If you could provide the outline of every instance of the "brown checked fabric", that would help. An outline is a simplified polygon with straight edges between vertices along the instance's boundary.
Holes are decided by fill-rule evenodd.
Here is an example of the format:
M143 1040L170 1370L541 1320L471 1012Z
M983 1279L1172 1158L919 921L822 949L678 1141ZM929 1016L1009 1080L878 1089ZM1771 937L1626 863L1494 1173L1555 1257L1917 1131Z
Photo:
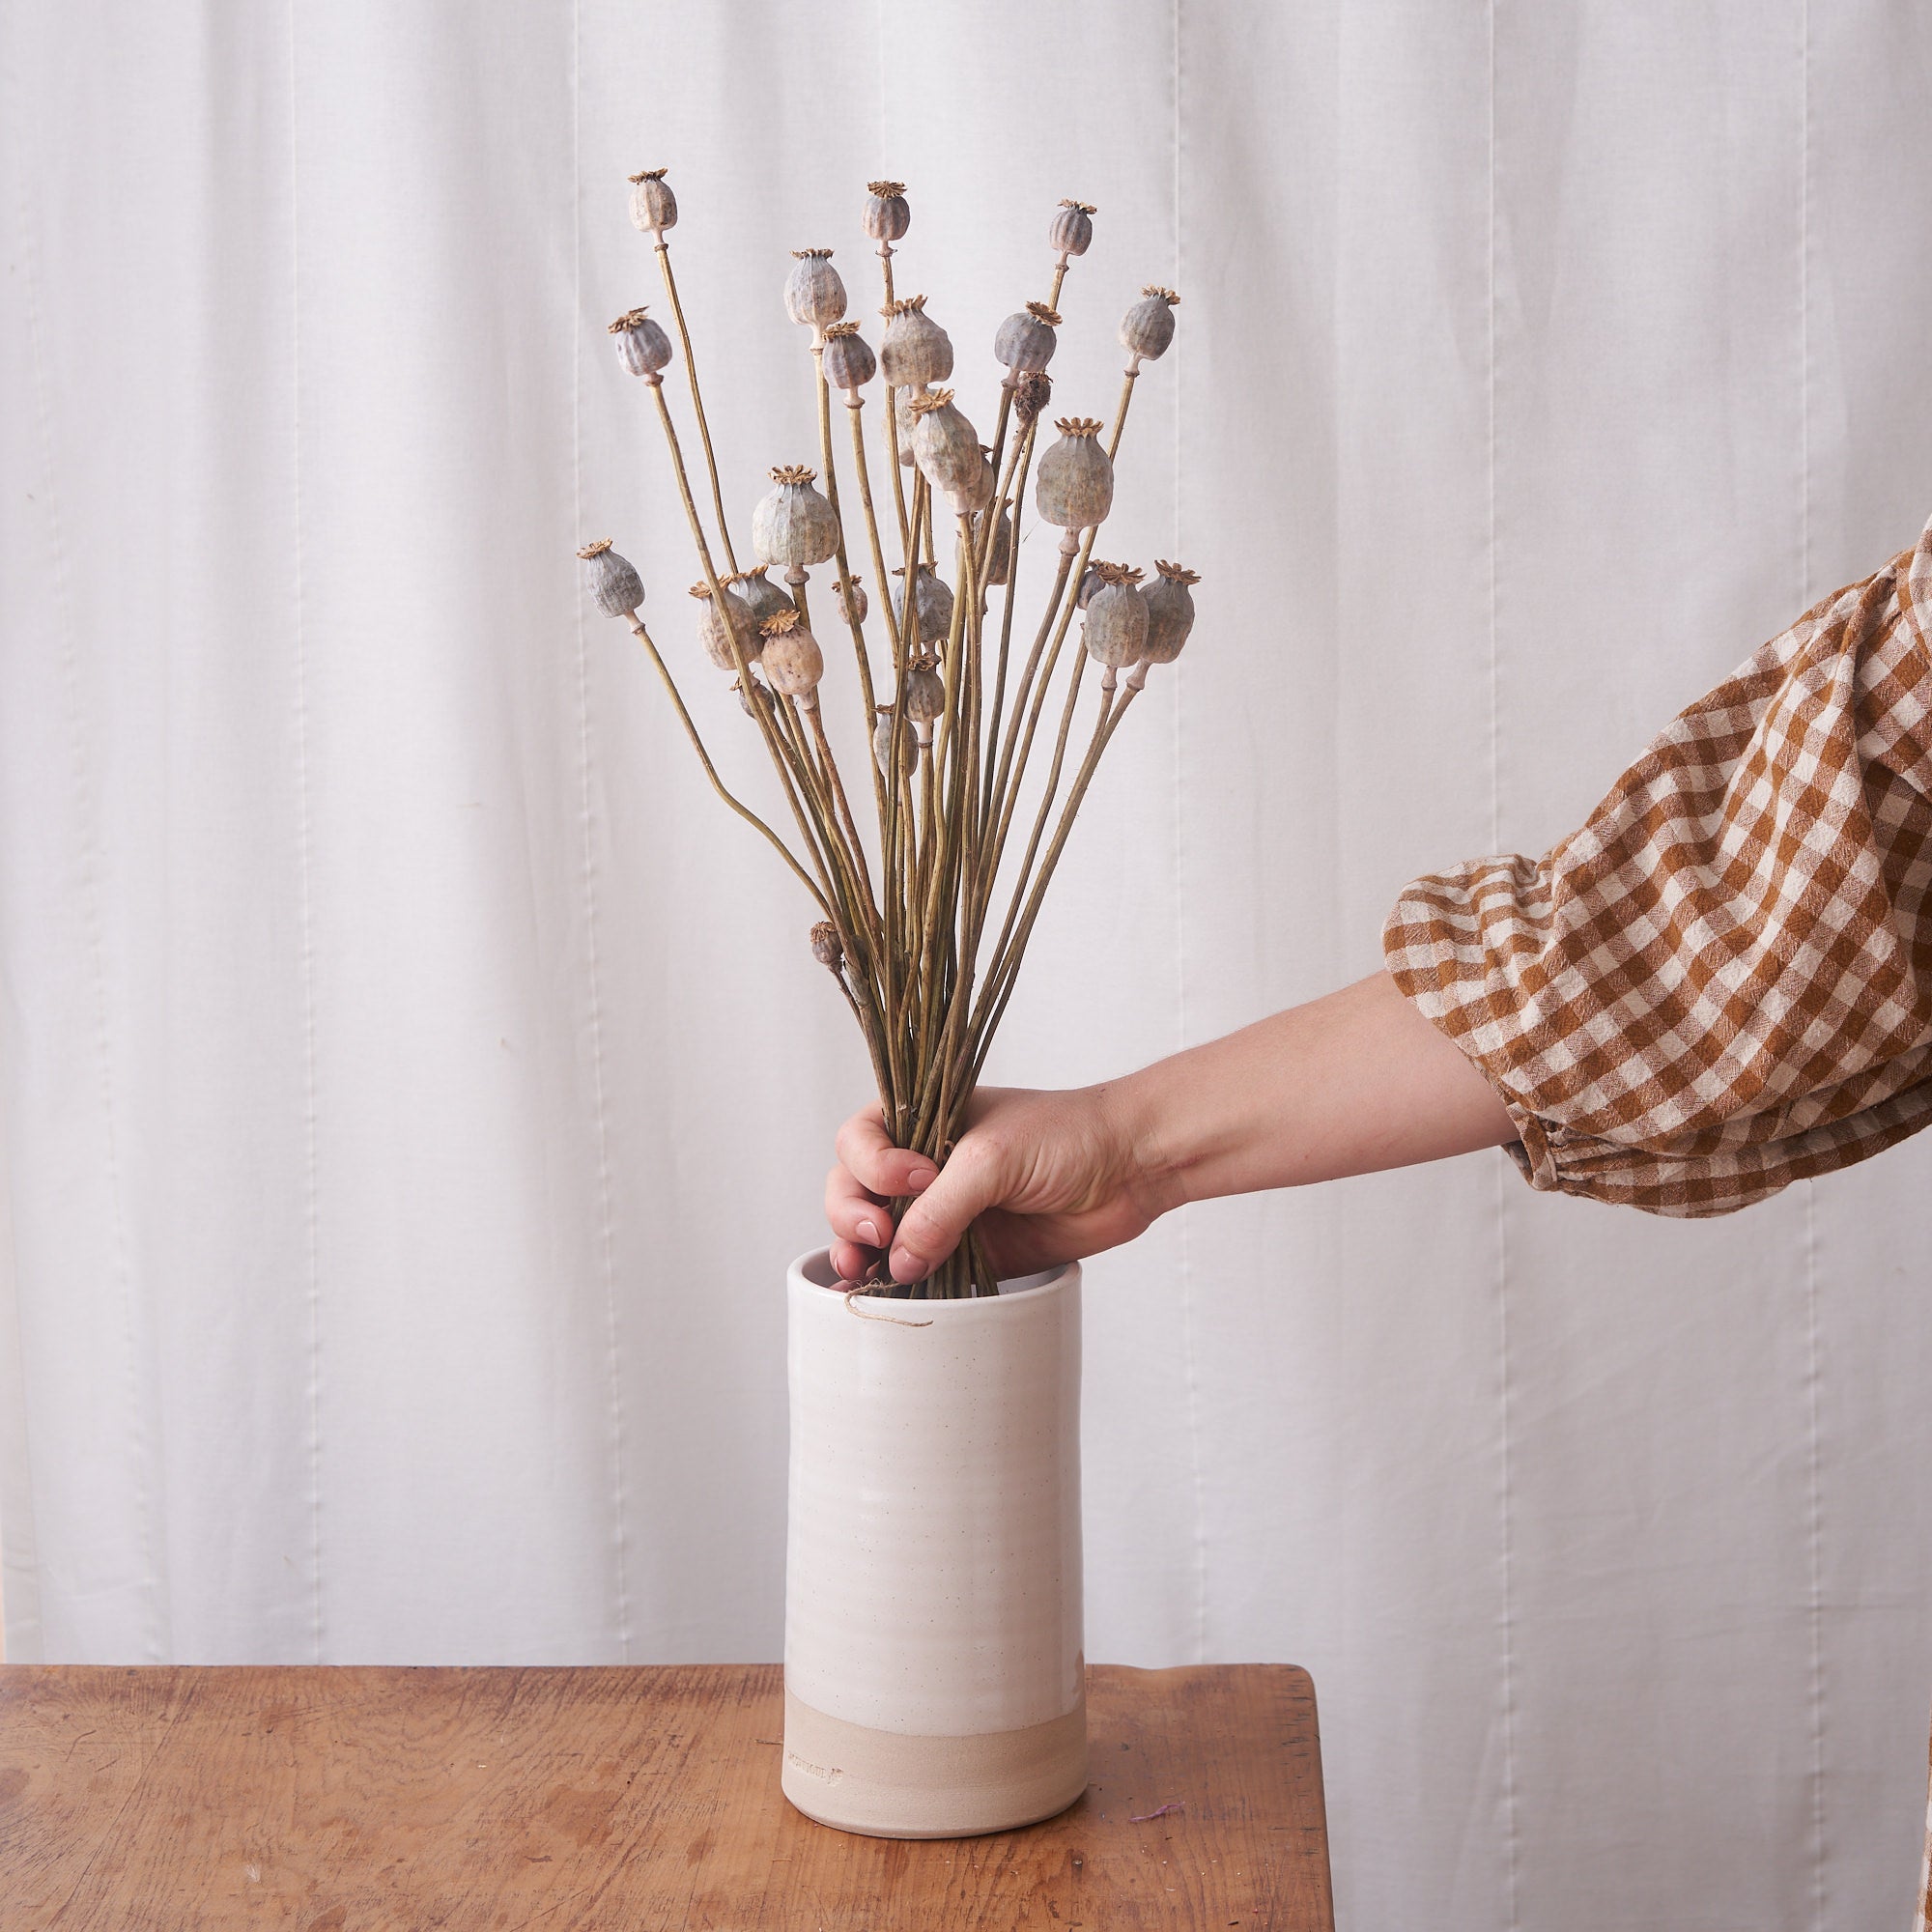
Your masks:
M1405 993L1486 1072L1521 1132L1512 1152L1531 1184L1684 1217L1722 1213L1882 1151L1932 1122L1932 526L1916 545L1869 579L1830 595L1663 731L1580 828L1543 859L1487 858L1411 883L1382 933L1386 964Z

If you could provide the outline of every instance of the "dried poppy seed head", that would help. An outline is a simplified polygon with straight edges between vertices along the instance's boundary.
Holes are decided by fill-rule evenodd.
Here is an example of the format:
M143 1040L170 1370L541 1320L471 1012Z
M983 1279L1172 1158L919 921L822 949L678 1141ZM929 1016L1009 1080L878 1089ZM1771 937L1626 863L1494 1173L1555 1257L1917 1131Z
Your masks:
M904 194L905 184L892 181L879 181L868 184L868 197L864 215L865 233L889 247L891 243L902 238L909 228L910 213Z
M782 466L770 472L777 487L759 501L753 514L753 550L764 564L803 567L824 562L836 554L839 539L838 517L827 498L813 487L814 471L804 466Z
M690 595L703 604L698 625L699 642L710 662L722 670L735 670L738 663L732 646L733 633L747 662L756 661L762 642L753 611L747 600L729 585L721 582L723 607L713 600L709 585L701 582L691 586Z
M787 311L793 322L820 328L838 320L845 312L847 298L842 280L830 263L831 249L793 250L795 265L787 279L783 295Z
M807 465L783 465L771 468L768 472L772 481L781 485L810 484L815 481L816 470Z
M1084 639L1089 655L1111 669L1134 664L1142 657L1151 624L1146 598L1127 573L1118 572L1099 587L1087 609Z
M836 976L841 971L843 960L843 950L836 927L829 920L813 923L810 930L809 939L813 957Z
M928 724L944 713L946 700L944 680L938 669L936 657L926 654L917 659L907 672L904 707L906 717L916 724Z
M1190 587L1201 581L1197 573L1184 567L1156 559L1157 582L1144 594L1151 619L1142 660L1150 664L1167 664L1177 659L1194 624L1195 612Z
M1064 198L1050 224L1049 244L1057 253L1063 268L1069 258L1084 254L1091 242L1093 234L1092 215L1097 212L1094 205Z
M888 321L878 351L879 366L886 382L893 386L921 388L946 380L953 368L953 350L947 332L925 314L923 295L891 302L884 312Z
M864 583L855 578L848 576L838 580L834 586L835 597L840 613L849 623L864 623L868 611L868 598Z
M639 573L629 561L613 550L611 539L601 539L582 547L577 554L583 564L582 576L585 587L603 613L614 617L634 617L645 595Z
M1033 422L1041 414L1051 397L1052 380L1042 369L1023 372L1013 386L1013 411L1021 425Z
M985 582L991 585L1003 585L1008 582L1010 572L1013 537L1012 512L1009 506L1003 509L991 536L985 568ZM985 512L976 519L976 534L983 524Z
M769 618L762 629L764 639L761 661L766 679L777 692L804 702L809 710L815 702L815 690L824 673L823 654L816 640L795 611Z
M888 704L876 706L873 744L875 760L881 773L891 777L895 707ZM916 761L917 741L911 730L901 729L898 733L899 755L898 762L900 776L910 775Z
M639 230L662 239L662 232L676 224L677 207L674 195L663 178L668 170L661 168L629 176L632 188L630 203L631 219Z
M1135 359L1157 359L1171 344L1177 324L1172 310L1180 298L1173 290L1157 285L1148 285L1143 292L1143 298L1128 309L1120 327L1119 340Z
M758 708L768 710L776 700L768 688L753 675L751 679L749 697L741 680L733 677L730 688L736 696L740 709L749 717L755 717L754 702Z
M1041 458L1037 474L1037 505L1043 520L1068 530L1090 527L1103 521L1111 507L1114 484L1113 464L1096 438L1103 424L1093 418L1067 418L1056 423L1062 438Z
M626 313L609 325L608 332L615 338L615 347L621 364L629 373L654 381L661 370L670 362L672 355L671 342L661 327L649 317L642 306Z
M934 488L959 499L977 500L984 463L977 434L970 422L952 404L952 391L941 389L915 398L909 407L915 418L912 437L913 453L921 472Z
M933 565L922 562L918 567L915 596L918 640L923 644L938 642L950 637L954 602L952 590L938 576ZM889 585L895 613L904 629L904 572L902 567L891 572L895 581Z
M859 324L853 321L834 323L823 331L823 371L828 384L846 392L849 401L857 404L857 389L873 379L877 366L873 352L858 333Z
M781 611L796 610L792 599L783 589L769 582L766 565L760 565L721 582L735 590L744 600L757 624Z
M995 357L1008 369L1009 381L1026 372L1043 370L1057 348L1056 330L1061 319L1053 310L1038 302L1029 302L1024 309L1007 318L995 335Z

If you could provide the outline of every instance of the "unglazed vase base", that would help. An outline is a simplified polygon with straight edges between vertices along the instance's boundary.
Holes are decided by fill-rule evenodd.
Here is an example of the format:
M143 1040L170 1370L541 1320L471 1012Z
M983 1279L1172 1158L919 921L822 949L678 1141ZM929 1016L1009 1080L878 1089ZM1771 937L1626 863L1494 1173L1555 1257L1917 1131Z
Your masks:
M1088 1782L1085 1699L1061 1719L1016 1730L964 1737L905 1735L849 1723L807 1705L786 1690L781 1787L790 1804L815 1821L859 1834L911 1839L968 1836L1016 1828L1055 1815L1080 1797Z

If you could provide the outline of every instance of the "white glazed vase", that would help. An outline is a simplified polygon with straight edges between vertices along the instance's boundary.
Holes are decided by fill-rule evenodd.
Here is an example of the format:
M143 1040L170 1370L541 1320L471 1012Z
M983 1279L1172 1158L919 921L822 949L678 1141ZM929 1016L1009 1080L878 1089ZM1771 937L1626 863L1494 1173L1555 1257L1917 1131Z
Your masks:
M1014 1828L1057 1813L1084 1791L1087 1772L1079 1464L1080 1320L1078 1264L1005 1285L1001 1295L936 1302L845 1295L821 1250L789 1270L790 1476L786 1599L783 1794L810 1818L855 1833L907 1838L960 1836Z

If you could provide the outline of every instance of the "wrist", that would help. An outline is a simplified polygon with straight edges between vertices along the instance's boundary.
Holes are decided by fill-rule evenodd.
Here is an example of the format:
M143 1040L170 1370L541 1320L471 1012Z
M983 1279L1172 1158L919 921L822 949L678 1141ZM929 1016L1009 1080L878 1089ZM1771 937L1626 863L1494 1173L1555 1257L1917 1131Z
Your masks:
M1175 1114L1160 1065L1101 1084L1090 1091L1122 1172L1122 1184L1151 1221L1193 1199L1187 1184L1190 1163L1176 1132Z

